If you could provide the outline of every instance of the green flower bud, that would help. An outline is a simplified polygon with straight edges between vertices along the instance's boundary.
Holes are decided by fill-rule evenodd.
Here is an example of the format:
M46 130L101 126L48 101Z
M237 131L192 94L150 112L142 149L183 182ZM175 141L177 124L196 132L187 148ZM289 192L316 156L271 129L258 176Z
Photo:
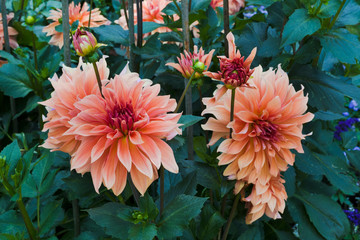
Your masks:
M36 20L34 16L29 15L29 16L26 17L25 22L27 25L32 26L35 22Z
M205 64L202 62L198 61L193 65L193 69L198 73L202 74L205 69Z

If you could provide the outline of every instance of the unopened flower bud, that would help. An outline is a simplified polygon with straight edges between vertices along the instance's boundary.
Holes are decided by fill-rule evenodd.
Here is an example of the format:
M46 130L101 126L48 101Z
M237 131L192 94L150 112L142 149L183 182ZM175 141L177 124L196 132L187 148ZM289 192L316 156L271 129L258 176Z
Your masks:
M96 50L98 48L97 41L93 34L87 31L83 31L79 29L78 28L73 38L73 45L78 55L83 57L87 56L91 56Z
M35 19L36 20L34 16L29 15L29 16L26 17L25 22L27 25L31 26L35 23Z
M202 62L198 61L193 65L193 69L198 73L202 74L205 69L205 64Z

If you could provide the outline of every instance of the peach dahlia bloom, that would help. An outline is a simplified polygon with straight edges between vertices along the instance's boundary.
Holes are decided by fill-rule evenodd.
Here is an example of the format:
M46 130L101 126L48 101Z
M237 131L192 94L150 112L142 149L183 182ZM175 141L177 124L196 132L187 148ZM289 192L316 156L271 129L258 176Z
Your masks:
M18 47L19 46L16 40L16 37L18 33L13 27L8 26L9 39L10 47L14 49ZM4 36L4 31L3 26L2 17L0 14L0 50L3 50L4 48L5 41ZM10 20L14 17L14 13L9 13L7 16L7 22L9 25ZM0 60L0 66L8 62L6 61Z
M198 48L195 44L193 53L190 53L185 50L184 49L184 54L180 54L181 58L177 57L177 59L179 63L167 63L166 66L170 66L174 68L180 72L183 76L185 78L189 79L195 70L192 68L194 63L197 61L204 63L206 67L205 66L205 71L208 69L211 62L212 57L215 50L211 50L208 54L205 54L204 49L203 51L202 46L199 51ZM194 76L194 80L195 79L202 77L202 74L196 72Z
M280 172L285 171L288 164L293 165L295 159L290 150L295 148L300 154L304 152L300 141L306 137L302 133L303 124L312 120L314 114L306 113L308 97L304 95L303 88L297 92L289 82L288 76L279 66L276 72L271 69L264 73L261 66L256 67L249 82L254 88L236 88L235 97L234 120L229 123L231 92L227 91L222 98L214 102L209 98L205 98L203 102L206 106L203 114L209 113L215 116L210 118L206 124L202 126L204 130L214 131L209 145L213 144L221 138L226 138L219 146L218 150L222 154L218 157L220 165L228 165L223 174L231 179L236 179L235 194L239 192L246 182L254 185L253 193L247 199L253 206L246 221L250 223L261 217L264 213L273 218L277 218L283 210L283 205L282 201L286 199L286 195L278 185L283 183L280 177ZM232 131L232 138L228 138L230 127ZM277 207L272 207L275 201ZM264 206L269 204L269 209ZM259 204L265 204L261 208ZM221 90L220 85L217 91Z
M229 47L228 52L229 57L223 56L218 56L220 63L220 69L217 73L209 72L204 72L204 76L205 75L215 80L223 82L224 86L220 90L216 92L212 101L216 101L223 96L228 89L233 89L238 87L249 86L248 81L250 77L254 70L249 68L255 56L257 48L254 48L248 58L244 62L244 57L241 55L239 50L236 50L235 39L233 34L230 31L226 37L227 38Z
M97 65L102 74L103 84L102 91L104 98L100 95L94 72L88 69L89 65L81 64L85 71L81 71L80 66L76 69L66 69L62 77L52 81L55 90L51 98L43 103L49 110L44 130L49 129L49 137L43 146L50 149L64 151L71 154L71 169L75 169L79 173L90 172L92 177L95 190L98 191L102 183L109 189L113 190L114 194L119 195L125 187L128 173L129 172L133 183L140 193L144 194L149 185L158 177L157 172L161 165L170 172L177 173L178 169L172 149L163 139L169 140L181 132L178 122L181 114L167 114L176 108L176 101L168 96L157 96L161 89L159 84L151 86L151 80L141 80L138 74L124 71L109 81L107 80L109 70L105 66L101 66L102 59Z
M245 6L245 0L229 0L229 14L232 15L236 14L240 9L241 8ZM211 6L214 10L218 7L223 7L223 0L212 0L210 4Z
M45 32L47 36L52 36L49 42L50 45L55 45L62 49L63 43L63 32L58 32L54 29L57 26L62 24L58 21L62 18L62 9L50 10L50 15L47 19L54 21L47 26L43 28L43 32ZM89 6L85 1L81 8L81 3L75 6L74 2L69 3L69 21L70 27L75 21L79 21L78 27L88 27L89 19ZM103 16L98 8L94 8L96 9L91 10L91 16L90 27L98 27L102 25L107 25L111 23Z
M45 122L43 131L48 131L48 137L42 146L53 151L62 151L70 154L71 155L75 153L79 146L80 142L74 135L64 134L71 127L70 120L80 112L74 105L78 101L86 96L94 94L101 96L97 83L96 76L92 64L83 63L81 57L77 68L72 68L64 66L62 70L63 74L59 77L55 74L50 81L54 89L51 95L51 98L39 104L46 106L48 113L44 121ZM104 56L97 64L100 76L103 80L105 84L109 76L109 71ZM89 169L85 168L83 169L77 169L79 173L86 173Z

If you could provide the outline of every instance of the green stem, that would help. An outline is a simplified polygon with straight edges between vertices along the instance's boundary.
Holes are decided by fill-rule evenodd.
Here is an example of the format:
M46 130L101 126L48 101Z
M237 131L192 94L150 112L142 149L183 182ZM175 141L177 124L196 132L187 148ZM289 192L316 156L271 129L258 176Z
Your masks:
M33 45L34 57L35 68L38 72L38 67L37 54L36 41L34 33L32 36Z
M79 206L79 200L77 199L75 199L73 200L72 201L73 216L74 222L74 236L76 237L80 235L80 227Z
M226 240L227 238L228 233L230 229L231 224L236 212L238 204L240 197L240 193L238 193L235 198L230 214L227 222L225 230L222 237L222 240Z
M140 195L135 186L133 182L132 181L131 177L128 177L128 181L132 191L135 201L138 207L139 205L140 207Z
M127 14L125 0L122 0L123 10L124 8L124 13L126 21L128 27L129 29L129 19Z
M91 63L93 64L94 69L96 76L99 89L102 97L104 98L102 91L102 85L100 76L97 65L96 66L96 62Z
M161 166L160 171L160 215L161 217L163 212L164 206L164 168L165 167Z
M37 223L38 231L40 231L40 195L38 195L37 198Z
M191 84L191 83L193 79L194 74L195 76L196 71L194 71L191 76L181 96L177 106L174 112L175 113L177 113L184 99L186 93Z
M37 239L36 235L36 231L33 225L27 212L24 204L22 200L21 195L20 197L17 201L17 204L22 216L25 223L25 225L27 229L30 239L34 240Z
M88 28L90 28L91 18L91 14L93 2L93 0L91 0L90 3L90 10L89 15Z
M228 54L229 54L228 51L229 48L227 39L226 38L226 37L230 30L229 17L229 0L224 0L223 2L224 20L224 27L225 45L225 54L228 58L229 57Z
M235 89L236 91L235 87L233 90L232 88L231 99L231 105L230 118L230 122L232 122L234 118L234 112L235 96L236 92ZM230 130L230 136L231 138L232 129L231 127Z
M338 10L337 11L336 15L334 17L329 26L329 29L331 29L334 25L344 5L346 1L347 0L343 0Z
M319 5L314 14L316 16L319 12L323 3L322 0Z
M173 0L174 3L176 7L179 12L180 13L181 13L181 9L180 9L179 5L178 5L176 0Z

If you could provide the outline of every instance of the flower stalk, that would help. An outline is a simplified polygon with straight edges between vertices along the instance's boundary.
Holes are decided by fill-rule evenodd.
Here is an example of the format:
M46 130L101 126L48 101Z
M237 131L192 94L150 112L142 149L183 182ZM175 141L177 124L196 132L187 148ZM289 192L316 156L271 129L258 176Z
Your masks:
M194 71L191 76L181 96L177 106L174 112L175 113L177 113L178 112L181 105L183 101L187 91L189 88L192 82L194 76L196 72L197 71Z
M105 98L102 92L102 85L100 76L98 68L96 64L96 62L93 62L92 64L94 68L95 73L97 80L98 86L102 97Z
M227 236L229 232L232 221L235 215L235 211L236 212L240 197L240 195L242 194L238 193L235 198L230 214L224 231L223 235L221 239L224 240L228 239L227 238Z

